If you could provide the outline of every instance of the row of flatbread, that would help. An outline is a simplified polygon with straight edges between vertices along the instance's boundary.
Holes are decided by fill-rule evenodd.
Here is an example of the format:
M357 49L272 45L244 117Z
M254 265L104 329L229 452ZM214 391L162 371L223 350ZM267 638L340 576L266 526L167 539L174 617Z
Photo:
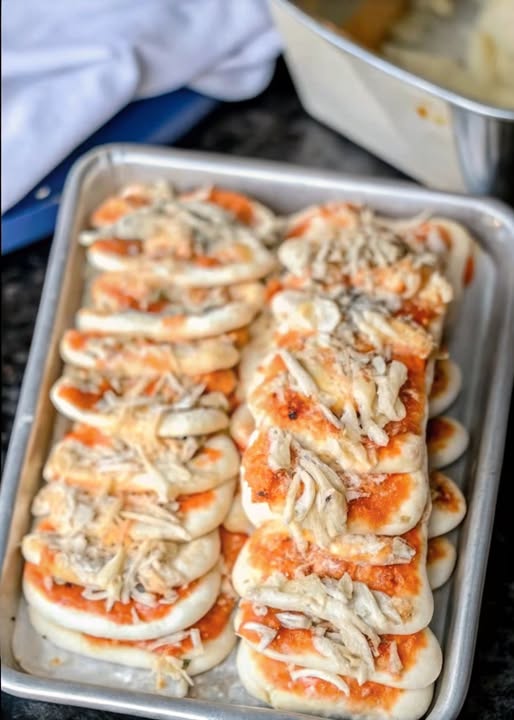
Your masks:
M247 691L276 708L349 718L420 718L427 710L442 663L441 649L429 626L433 611L432 590L445 582L454 567L455 549L442 535L457 526L465 513L465 503L459 488L439 470L457 459L467 447L467 432L456 420L438 415L453 403L461 387L460 371L443 350L444 323L472 274L472 241L461 226L443 219L392 221L347 203L333 203L305 210L287 219L278 254L280 267L273 280L271 301L253 325L252 337L242 354L239 391L242 403L232 418L232 434L244 448L241 473L242 505L256 528L237 559L232 580L240 599L235 624L241 639L237 667Z
M236 600L230 579L232 565L247 536L245 523L233 502L240 465L239 452L228 431L231 412L235 408L240 353L248 338L248 326L264 300L263 278L273 269L276 260L262 239L272 240L274 217L265 208L238 194L211 188L176 195L166 183L143 186L130 186L101 204L91 215L91 228L79 236L87 257L89 280L84 305L76 314L76 327L67 331L60 342L65 371L50 391L53 405L71 423L68 432L53 446L43 473L45 482L33 501L34 526L21 545L25 563L23 586L30 620L36 631L60 649L110 663L155 671L158 687L175 696L185 696L194 676L221 662L237 642L231 619Z

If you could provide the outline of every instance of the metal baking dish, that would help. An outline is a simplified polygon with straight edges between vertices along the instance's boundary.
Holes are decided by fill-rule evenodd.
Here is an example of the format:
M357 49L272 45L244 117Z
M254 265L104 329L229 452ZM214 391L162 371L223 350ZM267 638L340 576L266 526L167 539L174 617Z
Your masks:
M390 215L412 215L424 209L460 220L476 235L481 249L476 257L476 276L460 307L460 319L449 339L451 353L462 368L466 386L452 413L463 421L471 432L472 442L466 458L451 468L451 476L465 488L469 506L466 520L455 537L459 547L458 565L452 581L436 595L436 612L432 624L443 646L446 659L429 716L431 720L455 719L466 694L471 668L502 458L514 359L514 215L498 201L442 194L403 183L347 178L337 174L266 162L130 145L110 145L93 150L76 163L66 183L38 318L5 467L0 508L1 555L4 559L0 603L0 641L3 687L7 692L25 697L158 718L225 719L269 717L279 720L292 715L256 707L238 686L231 662L205 675L196 699L175 700L126 688L114 689L49 677L35 677L22 670L12 653L13 626L20 599L21 559L18 546L30 523L30 503L40 483L41 469L49 449L55 417L47 391L62 369L57 346L63 330L71 325L83 291L83 249L78 246L77 233L84 225L89 212L100 200L127 182L166 178L181 188L212 182L251 194L281 213L290 212L308 204L338 198L364 202Z
M273 18L284 39L286 59L302 103L310 114L427 186L446 191L494 195L509 200L514 199L514 111L488 105L460 95L413 74L376 55L337 33L300 9L303 3L286 0L269 0Z

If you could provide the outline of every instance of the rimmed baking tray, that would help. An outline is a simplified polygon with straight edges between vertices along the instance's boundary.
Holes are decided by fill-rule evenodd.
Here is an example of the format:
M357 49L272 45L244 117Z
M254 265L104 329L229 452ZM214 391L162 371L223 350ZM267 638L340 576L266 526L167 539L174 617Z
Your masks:
M390 215L413 215L423 210L457 219L470 229L478 241L474 281L465 294L448 340L451 354L463 370L464 390L450 413L464 423L471 433L471 445L465 458L449 468L449 474L465 489L469 513L454 538L458 545L458 562L452 581L436 593L436 610L432 625L443 647L445 661L429 715L430 720L450 720L458 716L469 682L501 466L514 364L514 214L498 201L433 192L405 183L351 178L332 173L268 162L132 145L106 145L87 154L75 164L66 183L32 345L5 467L0 502L0 556L3 560L0 600L0 643L3 687L7 692L24 697L157 718L224 719L271 717L277 720L295 716L255 706L255 702L239 687L232 659L199 679L194 698L179 700L133 689L134 684L113 688L79 681L62 679L54 667L33 675L23 670L14 657L11 643L20 602L22 561L18 545L30 522L30 503L40 483L41 472L54 433L55 414L48 397L49 389L61 371L58 346L61 333L72 324L84 287L84 252L77 242L77 235L95 204L127 182L166 178L182 189L211 182L248 193L283 214L309 204L339 198L362 202Z

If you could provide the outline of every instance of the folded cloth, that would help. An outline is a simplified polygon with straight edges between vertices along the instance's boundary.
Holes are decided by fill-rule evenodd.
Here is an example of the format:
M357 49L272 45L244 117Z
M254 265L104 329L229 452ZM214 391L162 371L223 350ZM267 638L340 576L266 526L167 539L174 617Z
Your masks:
M3 88L2 126L2 213L25 195L78 145L132 100L158 95L185 86L222 100L239 100L254 96L268 85L279 49L279 40L268 13L265 0L67 0L5 0L3 4L2 40L3 44L2 82Z

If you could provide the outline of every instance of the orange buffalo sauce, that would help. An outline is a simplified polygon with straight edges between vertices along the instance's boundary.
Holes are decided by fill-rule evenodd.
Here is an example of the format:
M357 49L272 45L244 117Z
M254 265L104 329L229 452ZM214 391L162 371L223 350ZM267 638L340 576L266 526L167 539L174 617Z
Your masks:
M209 466L218 460L222 457L222 451L215 448L204 446L198 453L195 457L195 465L199 467Z
M292 352L298 351L302 350L305 345L306 338L317 335L315 330L300 331L291 329L282 333L275 338L274 341L278 347L282 347ZM319 353L319 358L324 356L330 351L324 348L317 349Z
M58 389L58 394L62 399L83 410L90 410L99 402L102 396L102 392L90 392L82 390L72 385L64 385Z
M195 256L193 261L195 265L205 268L218 267L222 264L220 260L216 258L210 256L202 255Z
M79 423L74 426L72 431L65 436L65 440L75 440L84 445L91 447L97 445L108 446L112 445L112 440L101 432L99 429L91 426Z
M276 278L270 278L266 283L264 293L266 303L269 303L275 294L279 293L283 289L283 285L280 279Z
M92 291L93 297L99 293L101 297L106 297L111 299L117 309L122 310L133 310L151 313L157 313L162 311L169 306L169 302L166 298L161 298L145 304L142 298L134 297L128 289L119 287L116 283L104 281L93 286Z
M72 329L65 332L63 340L71 347L76 350L81 350L86 346L89 339L92 336L79 331L74 329Z
M447 249L451 249L452 244L451 233L443 226L429 221L420 224L414 231L414 237L419 241L425 243L427 242L428 236L432 230L436 230Z
M204 384L205 384L207 392L221 392L226 395L230 395L235 390L237 383L237 376L233 369L226 369L224 370L219 370L199 375L197 377L198 382Z
M446 557L447 553L447 543L445 538L442 536L440 537L432 538L428 541L427 552L427 564L433 563Z
M408 316L419 325L424 328L428 327L430 323L439 317L444 309L443 305L440 308L439 306L424 304L414 298L412 299L402 301L401 309L395 314L398 316Z
M394 520L403 504L407 501L415 490L412 478L409 474L388 474L381 483L374 483L370 475L369 495L355 499L348 504L348 522L357 522L369 528L369 532L374 532L378 528ZM362 488L366 493L365 479Z
M254 612L252 603L247 601L242 601L239 607L241 621L237 633L251 643L256 644L260 642L261 636L257 631L245 627L245 623L254 622L265 626L277 631L275 638L268 646L270 650L286 655L300 654L306 652L316 652L314 646L312 639L312 631L309 629L289 629L282 627L276 616L276 612L281 612L268 607L266 615L262 616Z
M301 553L296 546L293 539L283 532L265 533L261 529L257 529L248 541L249 562L266 578L275 572L280 572L292 579L297 568L301 567L304 574L315 573L321 577L325 576L339 579L347 572L352 580L362 582L374 590L381 591L392 596L402 597L416 594L421 586L419 568L424 552L423 534L420 525L401 536L415 551L415 555L409 563L404 564L381 566L359 565L337 557L320 547L310 544L305 553Z
M290 667L287 663L271 659L261 654L254 654L252 658L259 670L274 687L291 692L300 697L309 697L315 699L324 699L341 702L341 709L355 710L361 712L378 707L383 711L393 711L395 705L404 691L399 689L371 682L366 682L361 685L355 679L345 676L341 676L349 688L349 697L333 684L315 677L306 677L292 680L290 673Z
M164 328L172 332L181 330L185 323L185 319L184 315L177 314L162 318L161 322Z
M252 203L247 197L240 193L215 187L210 190L207 200L219 206L223 209L232 214L242 223L246 225L251 225L255 218L254 208Z
M286 234L286 238L293 238L300 237L306 233L312 223L312 216L299 222L290 229Z
M373 532L396 517L399 510L415 490L413 480L410 474L389 474L379 483L375 482L372 475L360 475L362 490L366 495L348 502L348 523L358 523ZM283 509L291 479L286 470L272 471L268 464L269 441L266 433L261 432L243 454L242 463L246 480L251 490L253 502L267 502L273 511L280 513ZM302 494L300 489L298 495Z
M160 349L152 348L150 344L149 347L144 349L144 365L151 368L155 371L164 373L168 371L173 365L168 356L167 358L165 351L163 353ZM127 362L136 362L140 359L137 353L133 353L129 350L126 354ZM119 358L122 351L118 355Z
M44 518L44 519L37 522L35 529L38 532L54 532L55 526L52 520L48 518Z
M433 449L445 448L455 432L453 425L445 418L441 416L430 419L427 424L427 431L426 436L428 445Z
M180 513L186 513L196 509L208 507L214 503L216 495L214 490L206 490L208 491L186 495L182 495L177 498Z
M111 197L104 201L91 215L90 222L93 227L101 227L105 225L113 224L125 215L142 206L148 205L149 199L136 195L131 195L124 197Z
M431 397L436 397L443 393L447 389L448 385L448 377L444 369L445 365L439 362L435 362L435 367L433 380L431 388Z
M473 255L469 255L466 262L463 277L463 282L464 286L470 285L473 280L475 272L475 263Z
M245 346L248 342L250 338L249 327L247 326L241 328L230 331L226 335L229 340L234 343L235 347L239 349Z
M251 490L253 502L267 502L271 508L281 510L291 481L286 470L272 471L268 462L269 442L267 432L260 431L251 445L247 447L242 457L242 466L245 478Z
M452 491L452 487L445 480L444 474L437 472L432 472L430 478L430 484L433 495L434 503L451 513L459 512L461 505L460 500L458 495Z
M114 237L109 238L104 238L97 240L93 243L92 248L101 252L123 256L135 256L141 254L143 246L142 242L139 240L124 240Z
M221 593L212 609L192 626L198 630L203 643L214 640L222 633L230 619L231 614L235 604L235 599ZM83 634L89 643L104 647L129 647L138 648L162 655L180 656L189 652L194 648L190 636L175 644L161 645L155 648L151 647L156 640L135 641L117 640L96 637L87 634Z
M286 236L288 238L300 237L306 233L315 219L320 218L328 220L336 227L342 228L347 227L350 223L352 218L348 212L358 208L350 203L338 202L333 202L313 208L308 216L303 218L289 230Z
M387 424L384 429L389 436L397 435L405 433L421 434L423 426L426 408L426 381L425 377L426 369L426 364L424 360L413 357L395 356L396 359L402 362L406 365L408 370L407 379L400 391L400 398L405 407L406 413L404 418L399 421L394 421Z
M174 604L159 604L154 607L147 606L132 600L127 603L115 602L110 611L106 609L104 600L88 600L82 597L83 587L66 583L62 585L55 584L49 589L45 586L44 579L46 575L44 565L38 566L31 563L25 563L24 575L29 582L37 587L40 593L44 595L46 599L55 604L86 612L104 617L118 624L132 624L134 621L131 610L135 609L139 618L143 621L148 622L164 617L173 610ZM201 578L176 589L177 596L177 602L185 599L192 593L199 582Z
M194 625L200 632L202 641L214 640L222 631L230 620L230 616L236 602L235 598L230 597L222 593L211 610Z
M396 642L399 657L405 672L414 666L418 660L419 655L428 644L428 637L426 632L420 630L420 632L408 635L383 635L378 649L379 654L375 661L377 670L388 671L389 655L389 649L392 642Z
M169 301L166 299L160 299L147 304L144 308L140 304L136 302L135 309L140 309L145 312L152 313L158 313L164 311L169 305Z

